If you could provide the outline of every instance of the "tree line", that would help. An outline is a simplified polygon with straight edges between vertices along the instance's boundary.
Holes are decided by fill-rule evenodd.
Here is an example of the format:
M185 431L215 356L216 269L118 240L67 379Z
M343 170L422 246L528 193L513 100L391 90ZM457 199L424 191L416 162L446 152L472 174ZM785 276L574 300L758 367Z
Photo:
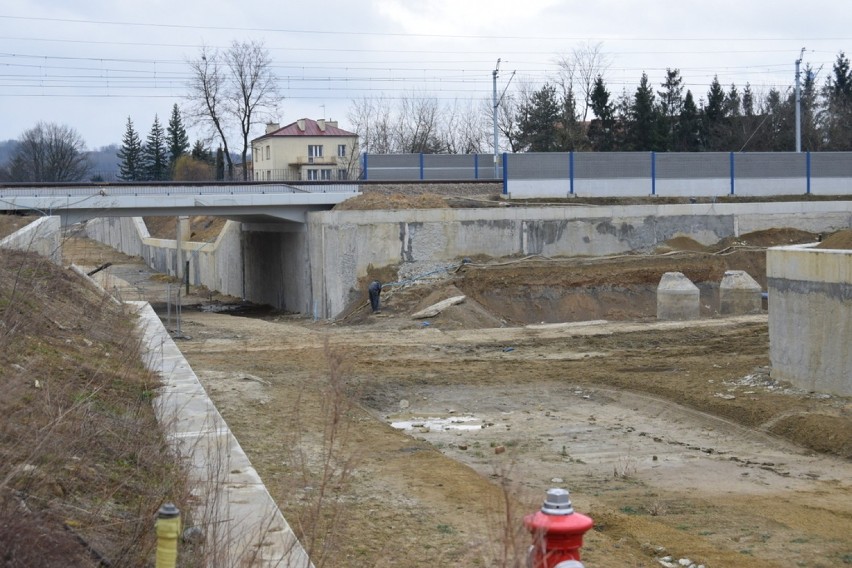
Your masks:
M697 103L691 90L685 90L679 70L668 68L664 81L655 89L644 72L635 91L614 99L601 74L596 75L588 94L588 107L593 117L587 123L581 120L573 85L546 84L522 97L514 112L502 114L501 128L512 150L541 152L556 151L795 151L796 97L793 87L783 92L773 87L760 98L748 83L740 90L734 83L725 88L715 76L704 96ZM810 65L805 65L800 86L801 148L807 151L852 151L852 75L848 59L842 51L837 57L830 75L820 89L816 82L816 74Z
M164 131L156 114L151 128L144 144L135 128L131 117L127 118L126 126L121 145L117 152L118 164L118 179L122 181L192 181L224 178L224 161L223 152L220 146L215 155L200 139L190 148L189 139L179 107L175 103L168 124Z
M793 87L757 92L748 84L723 86L715 76L706 93L696 95L686 88L680 70L668 68L663 82L655 87L644 72L635 90L614 96L605 80L607 65L600 45L584 45L559 58L558 73L541 86L525 84L502 96L496 108L498 128L503 140L497 151L526 152L575 151L794 151L796 98ZM144 143L129 116L118 155L118 179L129 181L197 180L247 178L251 127L275 118L281 100L269 53L261 42L236 42L222 51L203 47L195 59L188 61L191 72L184 111L190 124L202 128L206 142L218 144L215 154L200 139L190 148L183 115L176 103L165 130L156 116ZM493 152L492 121L495 111L491 100L440 102L437 98L413 92L400 98L370 97L352 101L348 117L359 139L359 153L439 153L460 154ZM822 85L817 85L817 72L808 63L801 73L801 139L803 151L852 151L852 72L848 58L841 50ZM0 181L79 181L91 175L83 140L72 127L41 122L21 135L7 164L0 166ZM238 164L231 149L239 146Z
M103 173L114 173L116 179L123 181L153 181L222 179L224 175L224 160L221 149L215 154L199 139L191 149L189 140L178 105L174 104L168 127L164 130L156 114L150 132L143 143L129 116L121 145L116 151L114 146L104 149L101 154L112 148L117 162L117 172L95 171L83 139L72 127L42 122L24 132L18 140L11 143L11 151L6 164L0 167L0 181L31 182L104 181Z
M501 100L497 107L497 124L504 143L498 149L512 152L605 151L795 151L795 89L770 88L766 93L757 93L748 82L741 88L734 84L723 86L716 75L704 94L697 96L685 87L680 70L668 68L663 82L655 87L644 72L634 92L623 91L615 97L604 80L606 67L599 45L581 47L559 61L559 73L540 87L523 85ZM349 118L359 136L362 151L373 153L489 153L494 151L491 133L493 112L492 101L484 100L477 106L456 102L442 104L437 99L413 94L393 102L378 96L353 102ZM841 51L822 87L817 84L817 74L809 63L801 74L801 148L807 151L852 151L852 73L848 57Z

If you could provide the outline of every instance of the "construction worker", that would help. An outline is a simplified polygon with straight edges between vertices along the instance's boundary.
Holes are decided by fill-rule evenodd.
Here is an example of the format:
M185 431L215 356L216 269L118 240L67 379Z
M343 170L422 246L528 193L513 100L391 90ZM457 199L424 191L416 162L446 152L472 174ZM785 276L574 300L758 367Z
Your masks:
M371 307L373 313L380 313L380 295L382 288L381 282L375 280L370 283L368 287L368 291Z

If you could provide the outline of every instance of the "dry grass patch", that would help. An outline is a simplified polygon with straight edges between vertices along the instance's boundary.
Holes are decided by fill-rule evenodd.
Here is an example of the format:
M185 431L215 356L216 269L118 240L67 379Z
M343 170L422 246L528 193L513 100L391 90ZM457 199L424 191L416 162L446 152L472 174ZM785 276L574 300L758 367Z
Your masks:
M76 275L32 254L4 250L0 252L0 395L0 550L6 551L3 560L7 566L149 566L155 546L154 522L157 510L165 500L186 504L188 492L182 472L165 443L149 403L160 380L141 366L140 347L131 319L120 306L82 284Z

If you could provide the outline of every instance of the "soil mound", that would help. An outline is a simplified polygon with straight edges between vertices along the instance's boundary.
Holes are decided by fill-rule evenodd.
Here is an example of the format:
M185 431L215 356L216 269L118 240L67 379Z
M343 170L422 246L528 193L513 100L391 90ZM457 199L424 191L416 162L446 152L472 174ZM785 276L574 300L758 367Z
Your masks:
M796 229L788 228L782 228L778 229L771 229L743 234L736 240L741 244L752 246L765 247L780 246L813 242L816 240L816 236L812 233Z
M707 252L709 248L691 238L683 236L670 239L657 248L657 252L681 251L698 252Z
M472 298L466 296L465 301L460 304L449 307L436 316L427 320L425 325L437 325L445 329L472 329L502 327L505 323ZM456 285L451 284L434 290L426 296L412 309L412 313L426 308L436 303L451 297L465 295ZM424 321L419 324L424 326Z
M380 210L425 209L446 208L450 207L444 197L434 194L405 195L400 193L388 194L375 193L371 192L363 194L347 200L335 206L333 210Z
M207 216L192 216L190 219L190 235L189 240L196 242L207 242L214 241L218 236L225 224L227 219L221 217ZM151 216L143 218L150 235L155 238L168 239L175 239L177 230L177 217L173 216Z
M819 244L814 248L827 249L831 249L852 250L852 230L843 230L833 234Z

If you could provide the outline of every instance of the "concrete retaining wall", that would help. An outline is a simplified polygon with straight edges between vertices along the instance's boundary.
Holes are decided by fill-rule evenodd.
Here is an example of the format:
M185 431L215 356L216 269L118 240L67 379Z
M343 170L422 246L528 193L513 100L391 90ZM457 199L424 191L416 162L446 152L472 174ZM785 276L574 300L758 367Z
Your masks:
M12 234L0 239L0 248L20 250L37 253L50 259L57 264L61 263L61 220L57 215L56 216L42 217L18 230Z
M262 231L249 231L250 226L229 220L215 241L211 243L185 242L182 256L178 254L177 240L151 238L142 218L109 217L90 220L85 227L87 236L111 246L129 255L142 257L148 266L159 272L175 276L183 274L183 267L177 264L189 259L189 279L191 285L202 285L222 293L296 312L311 313L312 307L308 250L305 233L276 230L274 225Z
M406 210L402 211L329 211L308 214L308 233L312 293L319 317L336 317L360 292L357 288L358 279L367 276L369 269L400 265L409 273L425 272L465 256L482 255L494 257L538 254L548 256L599 256L653 248L672 237L687 236L703 244L712 244L724 238L761 230L784 227L816 232L828 232L852 226L852 202L832 201L828 202L803 202L612 206L533 207L515 208Z
M848 344L852 331L852 251L832 250L795 246L774 248L767 251L767 271L770 347L770 355L773 378L787 381L802 389L848 396L852 395L852 352Z
M673 237L687 236L707 246L724 238L772 228L795 228L812 232L828 232L852 226L852 201L749 203L611 206L525 207L380 211L333 211L309 213L306 232L293 232L293 225L252 225L228 222L215 243L186 243L191 283L282 309L327 318L339 316L349 302L359 297L358 282L373 269L398 266L406 275L422 274L453 263L466 256L598 256L650 249ZM89 235L133 255L141 255L155 270L174 275L177 269L176 241L149 238L140 220L109 218L89 222Z
M203 285L226 294L242 297L242 266L239 223L229 221L215 241L211 243L184 242L184 257L190 261L190 284L195 285ZM183 273L183 267L178 267L178 253L176 240L151 238L141 217L109 217L90 220L85 227L87 236L111 246L128 255L142 257L148 266L159 272L173 276Z

